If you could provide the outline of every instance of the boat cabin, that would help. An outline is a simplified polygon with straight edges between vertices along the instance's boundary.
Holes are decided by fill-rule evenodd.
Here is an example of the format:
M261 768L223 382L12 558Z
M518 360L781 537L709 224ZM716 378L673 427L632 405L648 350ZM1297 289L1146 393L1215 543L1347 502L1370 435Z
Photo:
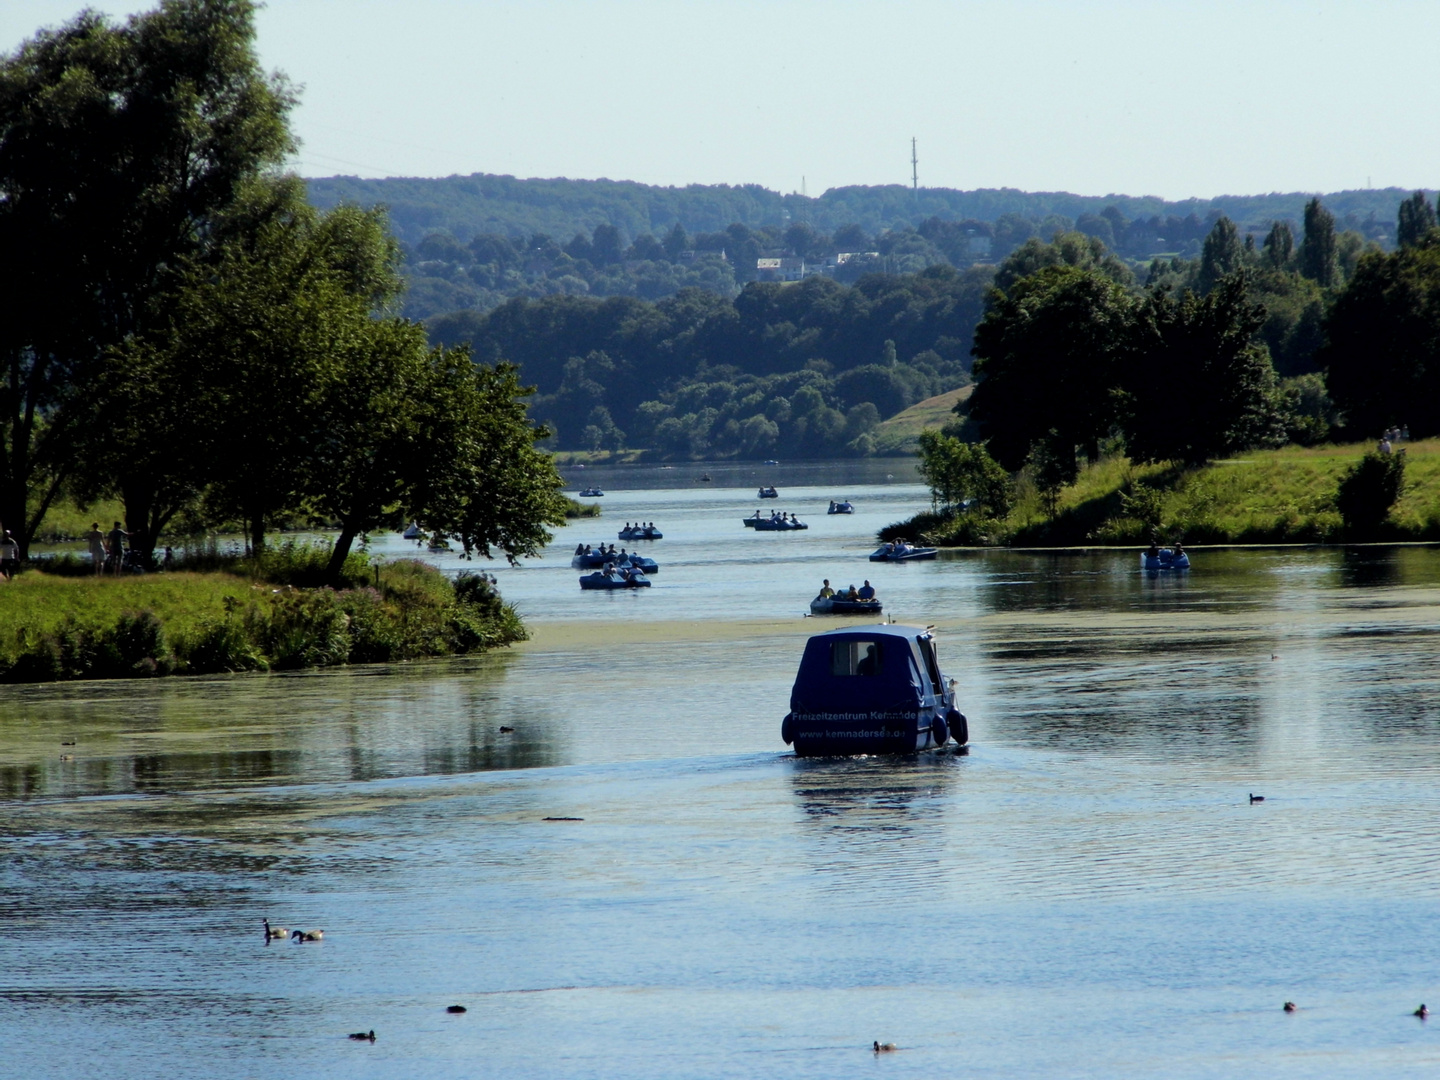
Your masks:
M782 725L782 736L800 756L885 753L912 753L945 745L952 733L962 746L968 735L965 719L955 706L953 681L948 684L941 673L934 636L924 628L891 624L842 628L812 636L806 645L792 690L790 712Z

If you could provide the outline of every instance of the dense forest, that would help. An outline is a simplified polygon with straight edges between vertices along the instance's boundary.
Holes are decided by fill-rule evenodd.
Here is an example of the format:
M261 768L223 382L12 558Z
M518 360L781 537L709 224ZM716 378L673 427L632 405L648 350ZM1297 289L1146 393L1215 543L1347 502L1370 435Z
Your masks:
M754 185L666 188L612 181L530 180L478 175L434 180L329 178L309 181L309 197L319 207L385 205L403 247L409 284L404 313L418 319L461 309L488 310L511 298L564 294L658 299L695 286L728 297L757 276L756 260L762 256L806 259L807 272L828 273L850 283L866 272L912 273L936 264L961 268L997 262L1030 237L1048 241L1056 232L1073 230L1097 239L1135 269L1157 257L1196 259L1204 238L1222 216L1233 221L1242 236L1262 237L1277 220L1300 232L1306 194L1283 194L1166 202L1157 198L1095 197L1007 190L960 191L892 186L835 188L816 198L772 192ZM1323 197L1341 231L1393 247L1395 213L1406 192L1390 189L1341 192ZM836 267L833 256L860 252L861 258Z
M696 288L656 302L627 297L554 296L538 300L515 299L486 314L460 311L431 321L431 339L442 345L471 344L478 360L518 363L523 379L539 387L531 411L556 433L556 446L588 449L645 446L669 457L864 454L870 452L869 433L884 418L917 401L967 382L973 331L983 312L991 272L934 266L915 274L869 275L850 286L822 276L791 284L750 284L733 300Z
M1285 221L1272 221L1258 241L1222 215L1191 246L1194 258L1175 255L1138 263L1118 255L1099 237L1075 231L1023 236L997 264L954 265L920 258L908 272L857 271L847 282L848 265L792 283L748 283L731 298L695 287L659 300L571 295L511 299L485 314L467 309L431 319L431 338L440 345L472 344L481 360L514 362L539 391L532 409L555 433L553 445L567 449L648 448L665 457L869 454L876 448L871 433L880 422L919 400L969 383L978 327L1017 296L1034 308L1037 279L1052 270L1042 294L1069 273L1084 290L1098 280L1124 318L1113 327L1116 342L1132 340L1128 321L1144 308L1147 318L1175 321L1190 296L1204 301L1226 281L1224 318L1234 321L1246 355L1270 373L1263 421L1238 428L1228 444L1239 445L1263 427L1263 438L1315 439L1327 434L1336 417L1317 374L1327 311L1366 258L1383 252L1380 243L1342 225L1317 198L1303 207L1299 234ZM1113 345L1096 332L1080 333L1068 324L1057 336L1044 374L1024 379L1012 411L1005 431L1023 434L1041 414L1063 434L1092 391L1105 418L1112 387L1096 376ZM959 249L967 243L962 227L931 222L908 234L928 244ZM785 230L805 251L827 252L846 240L846 227L828 237L805 225ZM1429 203L1421 193L1402 204L1396 227L1407 244L1424 229L1409 220ZM981 418L997 391L993 385L977 396ZM1030 446L1003 458L1018 468Z

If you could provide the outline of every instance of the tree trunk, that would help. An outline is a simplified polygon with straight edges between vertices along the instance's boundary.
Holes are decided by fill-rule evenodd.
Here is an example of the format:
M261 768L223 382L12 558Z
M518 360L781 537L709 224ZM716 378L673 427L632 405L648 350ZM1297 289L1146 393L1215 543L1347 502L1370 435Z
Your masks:
M121 495L125 513L126 529L129 534L129 547L148 567L154 549L156 537L149 527L154 497L154 491L145 483L122 483Z
M341 585L340 574L359 530L354 525L342 519L342 527L333 549L327 569L327 579L332 586L337 588Z

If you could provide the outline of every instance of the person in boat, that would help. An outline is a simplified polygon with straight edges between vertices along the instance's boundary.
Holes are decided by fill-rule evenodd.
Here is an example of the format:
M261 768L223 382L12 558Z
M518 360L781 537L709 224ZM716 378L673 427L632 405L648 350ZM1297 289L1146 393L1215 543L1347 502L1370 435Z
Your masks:
M856 674L862 676L873 676L878 674L878 656L876 644L872 643L867 646L865 655L856 666ZM851 585L852 592L854 587Z
M817 598L824 599L831 598L836 594L831 587L828 579L822 580L822 587Z
M1185 555L1182 542L1176 541L1173 547L1173 559L1178 560Z
M583 543L579 543L574 554L578 556L585 554L585 547Z
M1151 543L1146 551L1146 557L1149 559L1158 559L1160 555L1160 550L1157 543L1152 539Z
M865 601L869 601L875 599L875 591L867 579L858 591L858 599Z
M854 601L861 599L856 588L852 583L848 588L843 599Z

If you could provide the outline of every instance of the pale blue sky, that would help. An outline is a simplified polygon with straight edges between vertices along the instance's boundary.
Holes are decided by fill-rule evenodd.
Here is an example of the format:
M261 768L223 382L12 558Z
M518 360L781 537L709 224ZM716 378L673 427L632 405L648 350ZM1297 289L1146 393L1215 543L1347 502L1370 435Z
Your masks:
M1440 143L1432 134L1440 99L1440 3L1338 3L941 2L894 0L884 3L637 0L609 3L477 0L273 0L258 19L260 56L305 87L294 125L304 144L295 166L305 175L430 176L477 172L638 180L660 184L756 182L783 191L855 184L909 183L910 136L918 137L922 185L1187 196L1440 184ZM63 0L0 0L0 44L9 51L41 25L65 21L79 6ZM123 15L152 5L101 0L98 9Z

